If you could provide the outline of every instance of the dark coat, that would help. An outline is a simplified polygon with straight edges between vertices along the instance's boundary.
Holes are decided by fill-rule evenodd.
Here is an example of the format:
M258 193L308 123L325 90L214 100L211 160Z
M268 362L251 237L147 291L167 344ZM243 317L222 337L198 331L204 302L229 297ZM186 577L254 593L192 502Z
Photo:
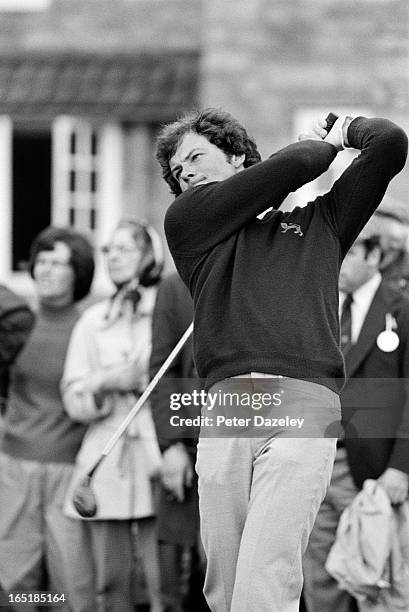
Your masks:
M8 369L25 343L32 328L34 323L34 316L27 304L23 299L4 286L0 284L0 402L2 404L7 394L8 378Z
M152 412L161 450L166 450L171 444L183 442L194 464L196 456L196 448L199 428L191 428L171 427L169 419L174 414L181 416L195 416L190 409L188 413L182 409L177 412L170 411L170 394L191 392L195 372L193 360L192 340L189 338L185 346L173 362L167 373L154 390L151 396ZM193 319L193 305L189 292L177 274L173 274L163 280L159 288L153 317L152 332L152 349L150 367L150 376L152 379ZM183 503L168 498L166 492L162 490L159 504L158 521L158 533L160 541L193 545L196 541L199 522L197 484L196 478L191 488L187 492ZM200 408L196 408L196 415L200 414Z
M193 303L187 289L178 275L174 274L164 279L160 285L153 315L152 328L152 350L150 362L150 378L152 379L190 324L193 319ZM195 374L192 343L191 337L185 345L151 395L151 402L153 415L161 450L165 450L169 445L182 440L188 447L196 447L198 432L195 430L192 442L192 430L171 427L169 423L169 416L175 414L170 409L170 397L172 393L181 393L191 391L191 386L189 382ZM183 410L179 410L178 415L185 416Z
M375 295L366 317L357 343L353 345L345 357L347 381L342 393L341 398L346 435L345 445L352 476L357 486L361 488L364 480L368 478L378 478L388 466L409 473L409 299L400 292L383 281ZM377 347L377 336L385 329L385 317L388 312L393 316L397 324L396 332L399 337L399 346L393 352L384 352Z

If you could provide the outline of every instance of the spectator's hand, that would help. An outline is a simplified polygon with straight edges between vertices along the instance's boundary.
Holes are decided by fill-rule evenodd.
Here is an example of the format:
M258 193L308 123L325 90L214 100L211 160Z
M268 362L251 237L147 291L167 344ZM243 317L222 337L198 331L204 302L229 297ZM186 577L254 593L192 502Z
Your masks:
M110 402L104 401L104 396L98 389L97 373L94 374L88 376L85 378L71 383L70 386L71 401L78 407L80 407L79 412L82 413L83 417L87 414L93 418L95 418L95 407L98 412L98 418L102 418L108 415L112 409L112 405Z
M385 490L392 504L398 504L404 502L408 495L409 478L406 473L394 468L387 468L383 474L378 478L378 482Z
M145 387L147 383L146 377L141 374L140 357L136 358L132 358L127 361L120 364L98 370L92 374L83 381L84 388L91 393L97 395L106 392L121 391L125 392L139 390Z
M191 460L183 444L178 443L171 446L164 452L161 473L161 480L164 487L180 502L184 502L184 487L191 487L193 478L193 469Z
M140 358L131 358L130 360L106 370L106 372L102 371L103 380L102 383L102 390L109 391L133 391L139 389L141 385L141 381Z
M72 383L71 382L70 388L70 392L75 395L75 396L80 397L86 393L86 391L83 380L79 380Z
M99 370L89 374L87 377L82 380L75 383L77 386L79 392L82 388L82 393L90 393L94 395L101 393L103 384L103 379L102 370Z

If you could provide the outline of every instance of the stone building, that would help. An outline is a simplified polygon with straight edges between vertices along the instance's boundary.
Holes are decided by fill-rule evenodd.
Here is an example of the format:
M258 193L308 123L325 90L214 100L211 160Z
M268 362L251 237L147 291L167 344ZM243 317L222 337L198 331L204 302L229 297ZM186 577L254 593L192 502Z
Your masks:
M177 0L0 0L0 255L0 278L23 290L27 281L23 271L32 237L50 222L73 225L92 234L96 247L102 244L116 220L125 213L143 216L160 228L170 196L154 159L154 139L158 126L194 104L220 106L230 110L249 127L264 156L293 140L314 118L331 110L387 116L409 130L408 61L408 3L402 0ZM288 199L287 207L304 202L327 185L349 160L344 152L326 175ZM408 201L408 169L391 184L392 196Z

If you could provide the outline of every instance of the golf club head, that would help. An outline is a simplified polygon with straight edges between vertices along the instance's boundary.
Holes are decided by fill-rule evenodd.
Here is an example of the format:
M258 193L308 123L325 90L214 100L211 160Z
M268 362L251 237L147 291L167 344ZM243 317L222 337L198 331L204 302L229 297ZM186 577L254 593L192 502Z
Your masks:
M76 488L73 495L73 504L79 515L85 518L90 518L95 516L97 511L97 505L94 493L93 493L91 485L91 477L86 475Z

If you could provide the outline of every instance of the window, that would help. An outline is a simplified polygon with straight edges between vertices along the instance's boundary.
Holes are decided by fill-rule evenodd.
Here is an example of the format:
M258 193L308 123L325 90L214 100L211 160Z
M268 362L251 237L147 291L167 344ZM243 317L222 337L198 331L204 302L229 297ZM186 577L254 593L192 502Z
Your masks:
M104 244L113 228L123 213L124 185L123 170L123 133L121 125L115 122L97 123L82 117L60 116L54 120L52 135L52 193L51 224L59 226L70 226L86 234L97 248ZM101 258L96 250L96 284L104 284L104 273Z
M68 225L82 231L94 233L97 227L100 201L100 135L99 130L86 120L67 117L61 117L56 121L55 128L54 151L54 178L55 182L54 199L53 222L59 225Z
M31 130L24 130L15 122L13 126L12 149L12 223L11 227L12 237L11 243L12 249L12 271L23 271L27 268L31 243L37 234L50 224L51 212L51 133L50 129L34 129L34 121Z
M11 267L11 243L12 209L11 185L12 183L12 123L10 117L0 115L0 217L1 221L0 226L0 277L2 280L7 278Z

